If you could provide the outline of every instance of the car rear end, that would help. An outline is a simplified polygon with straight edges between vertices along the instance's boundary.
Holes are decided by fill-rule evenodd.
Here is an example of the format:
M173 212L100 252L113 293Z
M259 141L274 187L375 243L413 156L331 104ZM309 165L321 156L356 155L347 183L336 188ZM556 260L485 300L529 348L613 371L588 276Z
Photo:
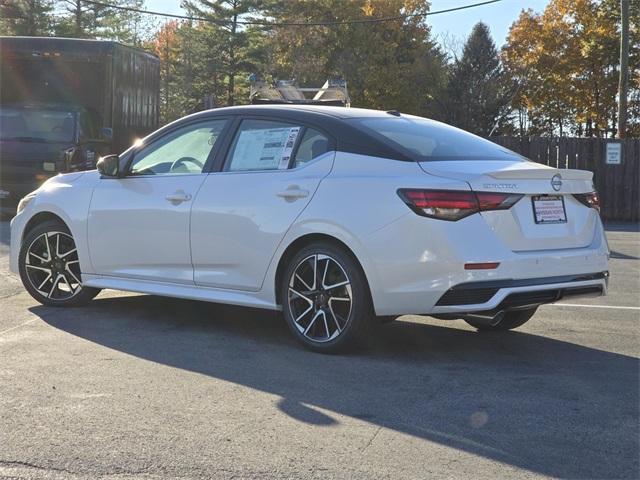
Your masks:
M471 256L464 256L464 269L476 273L476 277L452 286L435 303L433 313L466 312L486 312L490 316L506 309L529 307L577 296L596 296L605 294L608 276L608 249L599 213L599 199L593 188L590 172L571 170L559 170L531 164L520 165L516 163L494 170L490 162L483 167L488 172L474 171L472 165L428 163L420 164L432 174L457 176L456 172L464 171L470 188L468 195L476 198L476 207L472 208L483 226L474 227L486 233L486 240L474 242L476 246ZM477 230L468 234L479 240ZM486 277L493 270L499 275Z
M397 186L397 196L412 213L375 233L370 243L380 256L391 242L396 245L395 262L386 262L382 298L377 314L427 313L447 318L475 316L493 318L509 310L529 308L573 297L606 295L608 275L608 246L599 214L599 199L593 187L592 172L553 168L532 162L485 140L449 126L408 116L403 124L369 122L364 126L415 157L424 176ZM441 187L443 180L450 182L446 189Z

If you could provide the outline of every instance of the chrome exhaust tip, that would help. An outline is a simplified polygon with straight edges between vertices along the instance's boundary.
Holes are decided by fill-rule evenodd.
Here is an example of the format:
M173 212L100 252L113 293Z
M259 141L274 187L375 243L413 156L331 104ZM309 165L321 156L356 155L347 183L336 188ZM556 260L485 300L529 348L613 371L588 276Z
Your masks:
M486 312L470 313L466 314L461 318L466 319L489 326L496 326L503 318L506 312L505 310L501 310L496 313L492 312Z

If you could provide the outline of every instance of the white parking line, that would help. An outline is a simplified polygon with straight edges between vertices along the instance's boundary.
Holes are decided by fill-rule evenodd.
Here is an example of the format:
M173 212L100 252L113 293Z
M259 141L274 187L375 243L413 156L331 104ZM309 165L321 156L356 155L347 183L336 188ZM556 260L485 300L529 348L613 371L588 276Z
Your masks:
M15 326L2 331L0 331L0 335L2 335L6 333L24 326L33 322L37 319L35 318L33 318L19 325L17 325Z
M640 307L628 306L620 306L598 305L578 304L557 303L553 304L548 304L548 306L558 306L573 307L596 308L613 309L636 310L640 310Z

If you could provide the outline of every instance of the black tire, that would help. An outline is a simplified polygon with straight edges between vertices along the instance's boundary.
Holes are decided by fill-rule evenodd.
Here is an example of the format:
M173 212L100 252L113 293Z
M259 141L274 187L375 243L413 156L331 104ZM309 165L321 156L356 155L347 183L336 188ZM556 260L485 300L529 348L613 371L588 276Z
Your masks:
M385 316L377 316L378 324L383 325L394 322L395 321L400 317L396 315L387 315Z
M39 224L26 234L19 253L19 270L21 279L25 288L32 297L41 304L58 307L70 307L83 305L90 301L99 293L101 289L82 287L78 257L73 238L69 230L63 222L53 220Z
M296 338L308 349L323 353L335 353L347 350L365 338L373 316L372 302L364 273L356 260L341 248L330 243L318 242L305 247L295 254L286 267L280 284L281 300L285 321ZM316 272L321 271L327 278L311 273L315 256ZM324 289L346 281L348 285ZM311 310L304 316L299 315L310 308ZM311 284L314 277L316 282Z
M524 325L527 321L533 317L537 310L537 307L532 309L517 310L506 312L500 321L494 325L486 324L470 319L465 319L466 322L480 331L506 331L514 329Z

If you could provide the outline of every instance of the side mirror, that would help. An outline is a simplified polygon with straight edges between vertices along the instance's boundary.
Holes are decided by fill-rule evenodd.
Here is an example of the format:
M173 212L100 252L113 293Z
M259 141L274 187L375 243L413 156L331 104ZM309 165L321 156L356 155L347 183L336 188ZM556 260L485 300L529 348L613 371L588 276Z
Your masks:
M118 155L112 154L114 155L108 155L100 158L96 165L98 171L101 175L109 177L117 177L119 174L119 167L120 159Z
M113 140L113 129L108 127L103 127L101 130L101 138L109 142Z

